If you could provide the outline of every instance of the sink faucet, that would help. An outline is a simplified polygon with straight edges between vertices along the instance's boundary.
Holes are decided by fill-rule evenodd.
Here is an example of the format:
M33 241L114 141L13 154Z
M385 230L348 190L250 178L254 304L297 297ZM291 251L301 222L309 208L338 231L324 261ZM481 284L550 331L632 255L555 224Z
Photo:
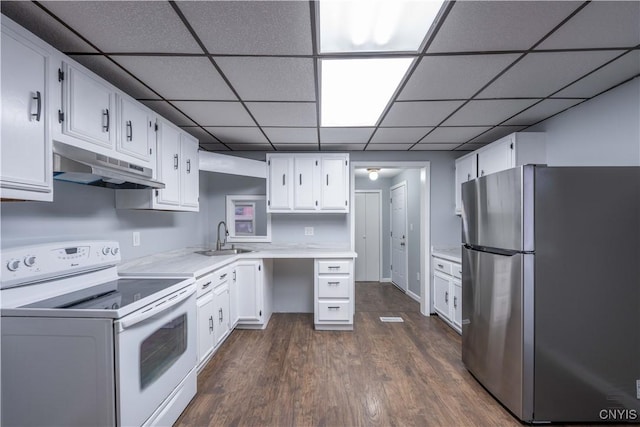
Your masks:
M228 231L226 223L224 221L220 221L217 227L217 233L216 250L221 250L222 248L226 243L226 236L228 235ZM221 242L220 237L220 225L224 225L224 231L223 242Z

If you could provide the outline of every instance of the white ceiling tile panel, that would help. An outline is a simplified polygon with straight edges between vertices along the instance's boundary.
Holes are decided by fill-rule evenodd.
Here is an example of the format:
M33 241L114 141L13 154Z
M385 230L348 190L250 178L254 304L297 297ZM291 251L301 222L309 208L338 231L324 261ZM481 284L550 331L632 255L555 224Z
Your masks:
M189 133L198 139L199 143L201 144L210 143L214 143L218 145L219 141L203 129L199 127L183 127L182 129Z
M601 69L560 91L554 96L561 97L591 97L628 79L640 74L640 51L636 50L626 54L620 58L605 66Z
M391 143L373 144L373 143L368 145L366 151L402 151L407 150L414 144L410 143Z
M243 100L247 101L315 101L315 89L313 60L305 58L276 58L234 57L217 57L215 60L238 93Z
M111 57L167 99L214 100L233 100L237 99L229 87L208 59L204 57L175 57L153 56L113 56Z
M170 4L164 1L50 1L43 3L49 10L85 37L104 52L166 52L203 53L200 48Z
M591 48L632 47L640 44L640 1L594 1L591 2L548 38L541 43L536 49L568 49Z
M487 144L469 143L467 144L462 145L462 146L457 148L456 151L465 151L469 152L474 151L485 146Z
M288 103L266 102L248 102L246 104L260 126L272 126L307 127L316 126L316 107L315 103Z
M490 127L475 127L438 127L421 141L421 143L463 143L476 136L490 129Z
M209 151L229 151L230 149L219 143L201 143L200 145L204 150Z
M291 143L300 144L315 144L316 148L317 148L318 139L317 130L316 128L287 128L263 127L264 132L265 132L273 144L287 144Z
M255 123L240 102L224 102L202 101L177 101L172 103L183 111L200 125L204 127L207 126L255 126Z
M580 52L557 52L531 53L526 56L477 96L481 98L528 97L546 97L617 56L622 52L616 51L584 51Z
M158 95L131 76L107 58L100 55L70 55L70 57L86 67L126 93L134 98L155 99L159 99Z
M273 147L268 144L259 144L248 143L244 144L228 144L232 151L274 151Z
M28 1L0 1L0 8L2 13L20 24L39 37L59 50L65 52L86 52L91 53L97 51L79 37L32 2Z
M397 99L404 100L449 99L468 98L472 96L500 72L518 58L519 54L506 54L502 55L473 55L451 56L429 56L423 58Z
M525 129L525 126L499 126L481 135L474 139L471 143L476 144L485 144L493 142L501 138L514 132L517 132ZM473 144L466 144L465 147L466 147Z
M307 151L318 151L318 143L312 144L274 144L276 148L279 152Z
M206 127L206 129L218 138L218 139L226 144L249 143L268 144L267 140L258 127Z
M362 144L350 143L352 144L344 143L338 143L334 144L322 144L321 151L330 151L334 152L345 151L362 151L366 144Z
M468 103L442 124L446 126L493 126L497 125L511 116L537 102L538 100L525 99L525 100L520 99L518 100L473 100Z
M371 140L371 144L390 143L415 143L433 129L432 127L403 127L399 128L378 128Z
M179 1L178 5L210 53L215 54L265 54L269 55L298 54L307 55L312 54L310 16L309 2L303 1L199 1L187 2Z
M323 144L332 144L337 143L341 144L360 143L367 143L374 129L375 128L332 128L326 127L328 128L320 128L320 142Z
M415 102L412 101L408 102L395 102L382 122L380 126L436 126L464 102L461 101L445 101Z
M410 150L415 151L442 151L453 150L461 144L449 143L442 144L440 143L420 143L416 145Z
M494 51L499 50L525 50L530 48L549 32L579 6L582 2L560 1L457 1L452 9L428 50L429 53L434 52Z
M149 100L141 101L141 102L150 108L155 111L160 115L171 122L179 126L191 126L195 124L195 123L183 114L168 103L164 101Z
M547 99L525 111L504 123L504 125L531 125L536 123L575 105L583 101L582 100L570 99Z

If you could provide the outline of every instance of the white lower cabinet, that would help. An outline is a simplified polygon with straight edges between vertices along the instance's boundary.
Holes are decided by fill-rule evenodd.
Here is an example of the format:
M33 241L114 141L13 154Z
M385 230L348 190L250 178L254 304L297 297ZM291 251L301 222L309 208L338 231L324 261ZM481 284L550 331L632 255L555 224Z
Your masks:
M315 259L314 288L314 318L315 328L319 330L353 330L354 304L353 258L343 259Z
M433 256L433 293L434 309L436 313L459 333L461 333L462 303L461 280L461 265L457 263Z
M272 313L272 282L271 278L272 264L272 260L243 260L236 261L233 267L233 278L235 286L236 300L237 327L243 329L262 329L266 328Z
M230 272L228 267L223 267L203 276L196 281L197 289L197 324L198 370L202 368L214 352L229 334L232 327L230 320Z
M229 312L230 305L229 292L229 285L228 281L227 281L213 289L213 300L214 330L215 338L214 347L216 347L226 338L230 331Z

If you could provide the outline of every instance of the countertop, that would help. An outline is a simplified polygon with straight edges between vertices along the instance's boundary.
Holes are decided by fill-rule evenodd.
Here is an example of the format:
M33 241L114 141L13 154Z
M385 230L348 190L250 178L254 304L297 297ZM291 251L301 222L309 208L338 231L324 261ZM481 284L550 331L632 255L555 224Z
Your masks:
M151 255L126 262L118 266L118 273L127 276L159 275L167 277L199 277L221 267L240 259L263 259L330 258L355 258L358 254L344 247L298 244L242 244L236 247L254 250L256 252L219 256L205 256L194 252L208 248L200 247L188 247Z
M432 251L432 256L440 258L457 263L461 264L461 246L456 247L440 248L433 247Z

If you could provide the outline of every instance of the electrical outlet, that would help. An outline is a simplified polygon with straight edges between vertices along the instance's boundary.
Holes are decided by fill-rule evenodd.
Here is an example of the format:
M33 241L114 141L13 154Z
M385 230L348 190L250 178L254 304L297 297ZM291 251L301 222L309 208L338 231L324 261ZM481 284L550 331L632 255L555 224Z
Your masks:
M314 227L305 227L304 230L304 235L307 236L313 236L314 234Z
M409 224L410 228L409 226L410 231L413 231L413 224L411 223Z
M139 246L140 246L141 242L140 236L140 232L133 232L132 238L133 244L134 247Z
M420 281L420 272L418 272L416 273L417 277L417 281Z

